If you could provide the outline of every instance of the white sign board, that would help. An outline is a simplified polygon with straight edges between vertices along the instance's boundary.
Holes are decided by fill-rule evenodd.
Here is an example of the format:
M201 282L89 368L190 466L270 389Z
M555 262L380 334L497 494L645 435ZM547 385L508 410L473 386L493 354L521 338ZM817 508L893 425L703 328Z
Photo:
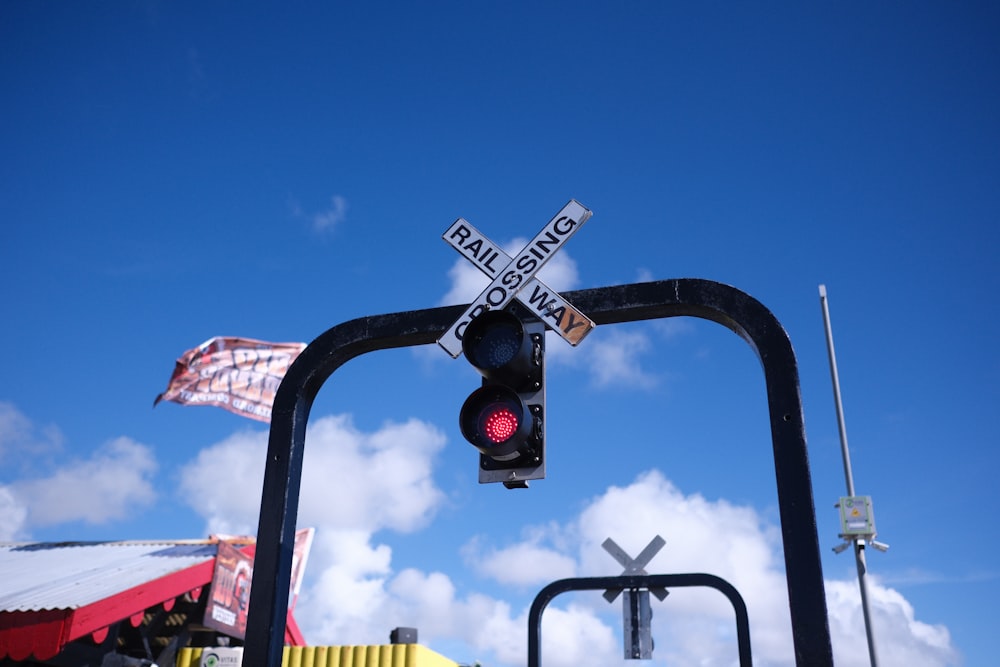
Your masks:
M876 533L873 516L871 496L852 496L850 497L841 497L838 506L840 510L842 537L849 538L872 538Z
M494 276L493 281L469 306L459 319L452 325L437 342L455 359L462 353L461 342L465 327L478 315L488 310L505 308L532 280L535 275L562 245L591 217L593 213L574 200L570 200L514 258L504 263L499 250L493 247L489 255L480 254L481 250L475 252L477 265L486 264L496 271L486 273ZM543 301L542 292L538 291L534 296L537 301ZM448 231L456 232L458 221Z
M531 278L517 294L515 298L574 347L596 326L589 318L567 301L557 292L546 285L537 278ZM507 266L511 260L510 256L464 219L460 218L443 234L444 240L469 260L486 275L495 278L501 269Z
M243 653L243 647L208 647L203 649L200 662L201 667L239 667L242 665Z

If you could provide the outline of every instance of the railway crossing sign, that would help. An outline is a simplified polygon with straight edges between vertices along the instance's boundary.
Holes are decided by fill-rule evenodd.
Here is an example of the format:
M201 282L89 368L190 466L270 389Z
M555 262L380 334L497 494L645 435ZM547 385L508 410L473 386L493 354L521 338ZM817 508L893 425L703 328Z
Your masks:
M445 240L493 280L449 329L438 339L437 343L455 359L462 353L462 336L467 325L477 316L488 310L505 308L515 297L548 326L573 345L577 345L595 325L591 320L534 276L554 254L591 216L592 212L575 200L570 200L515 257L511 258L464 219L457 219L442 236Z
M622 575L647 575L646 566L665 544L665 540L657 534L634 560L616 543L609 537L602 543L602 547L625 568ZM603 595L608 602L613 602L622 590L608 589ZM667 589L659 588L650 590L661 602L669 595Z
M645 589L632 587L623 592L622 589L607 589L603 595L609 602L613 602L622 592L624 655L625 659L651 659L653 647L650 623L652 616L648 593L652 593L662 602L669 593L665 588L653 588ZM645 567L648 563L665 544L663 538L657 535L634 560L618 545L609 537L601 546L625 568L623 575L647 575Z

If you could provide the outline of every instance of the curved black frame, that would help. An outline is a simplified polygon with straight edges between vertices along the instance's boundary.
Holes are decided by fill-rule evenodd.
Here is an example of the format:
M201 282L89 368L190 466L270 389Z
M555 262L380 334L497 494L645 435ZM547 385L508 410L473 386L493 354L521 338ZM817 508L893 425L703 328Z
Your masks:
M537 595L530 608L528 624L528 667L541 667L541 616L548 604L558 595L566 592L580 590L678 588L680 587L708 587L716 589L725 595L733 607L736 617L738 654L740 667L751 667L752 663L749 621L745 602L737 589L724 579L714 575L702 573L639 575L625 575L604 577L572 578L555 581L542 589Z
M789 338L780 323L759 301L734 287L702 279L676 279L566 292L563 296L599 325L688 315L721 323L745 340L757 355L763 367L767 393L795 657L797 666L832 667L833 662L796 359ZM332 327L311 342L290 367L277 391L273 408L257 538L254 579L250 599L244 661L247 667L279 667L281 661L306 428L312 403L328 377L350 359L372 351L434 343L467 308L461 305L358 318Z

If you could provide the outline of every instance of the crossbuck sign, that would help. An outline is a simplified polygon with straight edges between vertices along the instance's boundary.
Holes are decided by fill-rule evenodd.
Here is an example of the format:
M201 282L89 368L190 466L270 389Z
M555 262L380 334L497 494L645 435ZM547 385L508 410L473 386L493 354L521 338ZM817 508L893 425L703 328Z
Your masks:
M650 591L662 602L669 593L665 588L653 588L648 590L638 589L623 590L613 589L605 590L604 597L611 603L622 593L624 654L625 659L652 659L653 644L650 623L652 616L649 599ZM631 557L609 537L601 546L625 568L623 575L647 575L645 567L656 554L666 543L661 536L657 535L636 558Z
M443 235L443 239L468 259L485 274L493 279L489 286L473 301L459 319L438 340L439 345L455 359L462 353L462 338L466 326L477 316L488 310L505 308L515 297L542 321L572 345L577 345L596 324L534 276L554 254L591 216L592 212L574 200L570 200L513 259L465 220L461 218L455 221Z
M648 544L636 558L632 558L609 536L601 546L625 568L622 575L647 575L645 567L665 544L665 540L657 534L652 541ZM613 602L620 593L620 589L612 589L605 591L604 596L608 602ZM669 593L664 589L658 588L651 590L657 598L663 601Z

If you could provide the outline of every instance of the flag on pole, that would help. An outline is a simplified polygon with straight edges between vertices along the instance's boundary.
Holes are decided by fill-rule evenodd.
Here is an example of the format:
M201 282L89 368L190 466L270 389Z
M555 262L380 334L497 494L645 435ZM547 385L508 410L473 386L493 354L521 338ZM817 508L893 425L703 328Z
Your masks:
M178 359L167 389L155 398L154 407L163 399L185 405L210 405L220 407L242 416L269 423L276 391L287 369L307 345L303 343L272 343L251 339L232 337L214 337L185 353Z

